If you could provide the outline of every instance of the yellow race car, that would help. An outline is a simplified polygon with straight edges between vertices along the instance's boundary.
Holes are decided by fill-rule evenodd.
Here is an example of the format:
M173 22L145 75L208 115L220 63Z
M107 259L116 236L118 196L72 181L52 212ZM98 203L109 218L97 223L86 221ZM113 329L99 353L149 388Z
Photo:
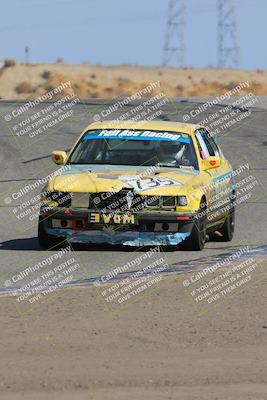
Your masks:
M216 230L220 240L229 241L233 238L235 222L234 206L235 202L235 188L232 168L213 138L206 128L199 125L174 122L148 121L107 121L90 124L83 132L68 155L63 151L53 151L52 159L60 168L52 177L42 192L38 234L39 242L42 247L50 247L65 239L75 243L97 243L120 244L132 246L171 245L181 244L192 250L203 250L207 234L213 235Z

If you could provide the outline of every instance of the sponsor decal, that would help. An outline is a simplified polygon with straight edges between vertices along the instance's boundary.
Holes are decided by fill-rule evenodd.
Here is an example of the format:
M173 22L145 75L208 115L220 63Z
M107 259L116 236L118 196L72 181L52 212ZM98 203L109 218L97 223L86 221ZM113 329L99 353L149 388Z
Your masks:
M107 129L105 130L98 130L89 132L84 136L83 140L96 139L106 139L104 138L113 139L117 139L140 140L154 140L173 141L177 141L185 143L190 143L190 139L181 135L182 134L161 131L139 130L133 130L125 129L127 130L117 129Z

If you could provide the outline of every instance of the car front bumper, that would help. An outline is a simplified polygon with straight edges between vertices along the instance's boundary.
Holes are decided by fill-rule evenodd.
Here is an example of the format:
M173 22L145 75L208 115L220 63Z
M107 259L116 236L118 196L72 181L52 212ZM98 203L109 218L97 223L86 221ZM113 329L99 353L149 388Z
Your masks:
M128 246L170 245L177 245L190 236L194 223L195 213L160 212L150 211L135 214L135 223L130 225L126 224L95 224L88 222L88 218L90 212L96 212L86 209L71 209L57 208L49 212L41 213L40 221L43 225L43 229L49 236L62 239L66 239L73 243L96 244L104 244L104 243L116 245L120 244ZM164 224L165 227L169 225L178 228L164 231L159 228ZM67 227L61 227L62 221L67 221L62 224L67 224ZM57 223L55 228L55 220Z

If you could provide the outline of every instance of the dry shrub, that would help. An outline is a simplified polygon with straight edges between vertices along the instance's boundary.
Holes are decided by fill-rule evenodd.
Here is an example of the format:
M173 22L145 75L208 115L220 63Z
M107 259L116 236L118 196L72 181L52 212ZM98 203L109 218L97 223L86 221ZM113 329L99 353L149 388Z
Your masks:
M267 84L263 84L255 82L251 82L249 88L246 89L246 93L250 93L251 91L254 95L261 96L266 96L267 94Z
M46 70L47 71L45 71L41 74L42 78L46 80L51 79L51 72Z
M72 88L74 89L76 93L80 91L80 87L79 83L76 82L72 84Z
M17 86L15 89L18 94L32 93L36 90L35 89L29 82L23 81L25 82L22 82L18 85Z
M228 90L233 90L238 84L237 82L233 81L230 82L224 85L225 89Z
M4 62L3 68L15 67L14 66L16 65L16 61L12 59L5 59Z
M64 82L66 82L70 80L70 79L59 73L55 72L50 74L50 78L43 84L38 87L42 91L48 92L51 91L62 84ZM68 94L72 94L73 92L73 87L71 86L72 87L67 87L59 93L54 95L55 98L62 98L66 96Z
M121 78L117 78L116 83L118 87L123 88L130 84L132 82L128 79L124 78L120 77Z
M96 89L98 85L96 83L92 82L88 82L88 87L91 88Z
M111 87L107 87L103 90L105 90L105 92L109 93L113 93L114 89Z
M179 85L176 86L176 95L180 96L183 95L184 91L184 86L179 84Z
M91 98L100 98L99 93L97 92L91 92L89 96Z

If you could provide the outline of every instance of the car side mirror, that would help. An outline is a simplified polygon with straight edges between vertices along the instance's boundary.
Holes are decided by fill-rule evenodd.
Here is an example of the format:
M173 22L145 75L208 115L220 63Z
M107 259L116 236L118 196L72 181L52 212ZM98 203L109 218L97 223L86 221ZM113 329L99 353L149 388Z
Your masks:
M67 155L65 151L53 151L52 154L52 159L55 164L59 165L63 165L65 164L67 159Z
M211 156L202 161L202 169L205 171L211 169L220 167L221 163L221 161L220 157L215 156Z

